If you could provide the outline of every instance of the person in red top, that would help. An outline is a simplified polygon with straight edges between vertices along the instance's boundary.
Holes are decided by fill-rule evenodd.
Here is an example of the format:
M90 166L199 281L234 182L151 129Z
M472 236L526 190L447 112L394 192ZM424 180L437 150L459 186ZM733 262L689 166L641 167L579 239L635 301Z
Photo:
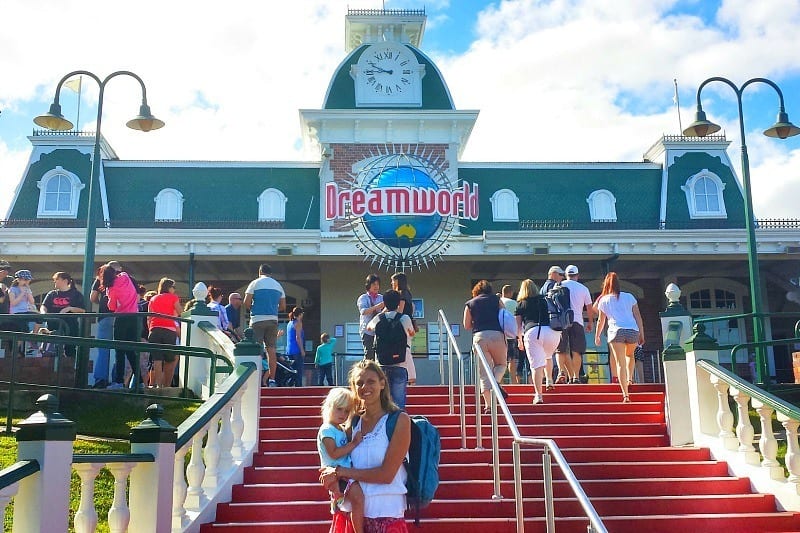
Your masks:
M159 281L157 294L149 301L148 312L166 315L179 316L182 310L179 299L175 292L175 281L165 277ZM158 388L170 386L176 365L178 361L175 353L156 350L151 350L152 367L150 377L151 385ZM150 316L148 320L149 335L148 342L158 344L175 345L179 336L178 322L167 318Z
M100 268L101 290L105 290L108 298L108 309L114 313L138 313L138 293L136 287L127 273L117 270L109 263ZM115 353L115 365L113 373L112 384L107 388L112 389L123 388L125 369L125 360L126 356L132 370L138 368L139 362L139 355L133 351L117 349ZM129 341L139 341L139 323L137 317L129 315L116 318L114 325L114 340Z

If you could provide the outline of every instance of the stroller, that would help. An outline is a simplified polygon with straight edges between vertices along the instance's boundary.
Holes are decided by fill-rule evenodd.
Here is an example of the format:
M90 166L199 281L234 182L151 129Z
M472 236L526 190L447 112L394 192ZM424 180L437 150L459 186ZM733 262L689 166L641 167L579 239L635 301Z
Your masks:
M276 375L275 380L278 387L295 387L297 378L297 370L293 369L288 362L285 356L278 354L277 358Z

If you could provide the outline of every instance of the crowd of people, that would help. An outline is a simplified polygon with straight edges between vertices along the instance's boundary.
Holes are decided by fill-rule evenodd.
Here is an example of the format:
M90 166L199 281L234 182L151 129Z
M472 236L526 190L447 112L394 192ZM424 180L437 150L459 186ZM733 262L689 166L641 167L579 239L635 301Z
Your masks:
M609 364L613 382L619 383L624 403L630 402L629 388L633 381L635 360L633 352L644 344L644 329L636 299L631 293L621 291L618 275L612 271L606 275L599 296L593 301L588 288L579 281L580 272L577 266L569 265L564 269L556 265L548 270L547 277L540 288L532 279L522 280L515 300L513 297L513 288L506 284L497 295L488 280L479 280L472 289L472 297L465 305L463 321L464 328L473 332L473 343L480 347L493 371L495 379L501 384L507 370L512 372L511 382L518 383L518 371L527 365L530 369L534 390L533 405L544 403L544 392L555 390L556 384L582 384L583 357L586 352L586 334L594 331L595 346L601 346L601 333L608 326L607 341L609 349ZM570 323L554 328L552 322L555 313L552 301L554 288L565 288L569 299ZM516 317L517 333L510 338L501 323L501 308ZM479 379L486 410L490 404L490 392L486 374L483 370ZM598 316L596 328L594 324L594 316ZM559 373L554 377L556 364Z

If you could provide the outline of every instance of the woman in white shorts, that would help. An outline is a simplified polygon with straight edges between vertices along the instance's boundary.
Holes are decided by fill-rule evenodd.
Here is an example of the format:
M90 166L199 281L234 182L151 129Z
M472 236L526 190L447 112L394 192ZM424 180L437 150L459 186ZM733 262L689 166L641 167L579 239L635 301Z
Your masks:
M544 370L547 365L548 359L552 364L552 357L561 337L560 333L551 329L549 325L549 316L546 303L543 296L539 294L539 289L531 279L526 279L521 282L515 313L518 327L518 346L520 350L524 350L533 373L534 392L533 405L544 403L542 395L542 381L544 377Z

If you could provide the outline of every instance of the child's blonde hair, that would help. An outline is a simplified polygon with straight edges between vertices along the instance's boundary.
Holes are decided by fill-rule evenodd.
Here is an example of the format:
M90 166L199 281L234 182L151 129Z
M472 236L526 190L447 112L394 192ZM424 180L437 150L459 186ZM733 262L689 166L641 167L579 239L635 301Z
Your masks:
M327 343L330 338L330 335L327 333L322 333L320 337L320 342L324 344L325 343Z
M333 387L329 392L322 404L321 412L322 418L325 423L330 423L333 410L337 408L346 408L352 414L355 403L355 398L351 390L343 387Z

